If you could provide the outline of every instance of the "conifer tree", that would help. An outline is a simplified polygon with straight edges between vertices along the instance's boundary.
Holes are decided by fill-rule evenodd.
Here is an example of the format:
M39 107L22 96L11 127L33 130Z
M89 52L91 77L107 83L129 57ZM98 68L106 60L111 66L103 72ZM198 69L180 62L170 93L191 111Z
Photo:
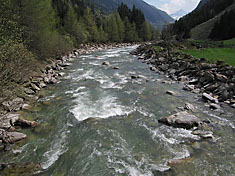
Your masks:
M70 5L66 16L65 17L65 22L64 27L65 31L69 33L74 39L74 42L75 46L79 46L77 45L86 42L86 35L85 30L82 25L78 21L77 16L74 10Z
M115 16L117 24L119 36L119 42L123 42L125 33L125 27L123 22L119 14L120 13L115 13Z
M86 27L88 34L88 41L93 42L98 42L99 38L99 36L97 26L94 20L93 14L92 13L90 9L88 8L86 8L84 16L82 22L83 20L83 22Z

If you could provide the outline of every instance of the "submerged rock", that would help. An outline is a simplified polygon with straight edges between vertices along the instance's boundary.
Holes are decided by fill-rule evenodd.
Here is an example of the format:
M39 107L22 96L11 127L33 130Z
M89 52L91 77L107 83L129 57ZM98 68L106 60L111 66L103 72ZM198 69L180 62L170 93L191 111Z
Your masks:
M175 166L179 165L193 162L193 158L191 157L187 157L185 158L179 159L175 159L168 162L168 165L171 166Z
M157 121L160 123L166 124L166 125L178 128L183 128L190 129L196 126L199 126L200 121L199 118L194 115L191 114L185 111L181 111L183 112L179 112L170 116L166 118L163 118Z
M35 121L31 121L20 118L18 119L14 122L14 126L19 126L23 128L36 127L38 125Z

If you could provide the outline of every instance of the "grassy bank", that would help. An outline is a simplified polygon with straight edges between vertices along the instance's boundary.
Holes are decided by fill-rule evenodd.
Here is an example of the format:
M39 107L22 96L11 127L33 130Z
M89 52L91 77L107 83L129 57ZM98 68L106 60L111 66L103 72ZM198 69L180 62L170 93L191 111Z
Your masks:
M195 49L188 49L182 50L186 53L198 58L205 58L210 62L215 62L219 60L221 60L230 65L235 66L235 49L233 48L206 48L204 49L199 49L201 50Z

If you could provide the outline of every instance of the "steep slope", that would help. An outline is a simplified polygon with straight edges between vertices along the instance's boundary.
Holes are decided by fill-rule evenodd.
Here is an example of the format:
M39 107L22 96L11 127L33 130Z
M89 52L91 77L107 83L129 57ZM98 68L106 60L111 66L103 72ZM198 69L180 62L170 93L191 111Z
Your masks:
M235 3L234 0L202 0L196 9L190 13L176 21L173 26L174 29L174 33L180 38L189 38L191 33L192 37L198 36L195 38L201 38L202 35L204 39L209 34L205 35L203 34L207 33L211 33L210 32L214 26L215 22L217 22L217 20L212 20L218 16L219 16L231 6ZM197 28L199 26L204 26L204 28ZM205 25L201 25L204 24L205 22ZM192 29L196 28L195 30ZM218 20L220 19L219 17Z
M191 29L191 38L194 39L199 39L204 40L208 39L211 32L214 27L215 23L217 23L220 19L223 14L226 14L224 13L231 10L235 10L235 1L233 4L225 9L213 18L203 23L202 23Z
M197 9L201 8L203 6L208 2L211 0L201 0L196 8Z
M152 6L148 4L142 0L101 0L89 0L92 2L98 7L105 11L109 13L117 9L118 6L122 3L127 4L129 8L132 8L133 6L134 5L141 10L144 14L148 22L149 22L154 26L157 28L161 28L166 24L174 22L174 19L171 17L165 12L156 8L157 7Z

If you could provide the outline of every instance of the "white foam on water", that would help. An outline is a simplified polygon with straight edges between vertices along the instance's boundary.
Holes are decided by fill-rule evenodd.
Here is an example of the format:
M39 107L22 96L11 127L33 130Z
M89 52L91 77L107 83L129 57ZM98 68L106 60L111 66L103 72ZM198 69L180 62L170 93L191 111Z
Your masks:
M77 98L73 101L77 104L69 111L74 114L75 118L79 121L81 121L85 120L89 118L107 118L117 116L127 115L131 113L131 109L122 105L121 104L118 100L117 97L109 95L101 95L99 99L95 100L92 100L89 93L84 93L82 94L78 94Z
M152 170L157 168L159 170L166 170L166 167L162 167L153 162L149 157L143 154L141 154L141 156L140 160L135 157L136 155L133 153L132 148L127 142L119 133L114 131L115 130L109 130L110 134L108 135L113 139L113 143L110 149L102 154L106 156L108 161L107 164L109 168L114 170L117 174L125 174L131 176L153 176Z
M68 131L63 131L56 139L51 142L51 146L49 150L43 154L44 161L41 164L42 168L45 169L46 169L53 165L59 158L63 153L65 153L68 149L66 141Z
M74 90L66 91L65 94L72 94L77 93L82 90L86 89L86 87L82 86L80 87L78 87L78 88Z
M88 63L91 65L96 66L101 66L103 64L99 61L93 61Z

